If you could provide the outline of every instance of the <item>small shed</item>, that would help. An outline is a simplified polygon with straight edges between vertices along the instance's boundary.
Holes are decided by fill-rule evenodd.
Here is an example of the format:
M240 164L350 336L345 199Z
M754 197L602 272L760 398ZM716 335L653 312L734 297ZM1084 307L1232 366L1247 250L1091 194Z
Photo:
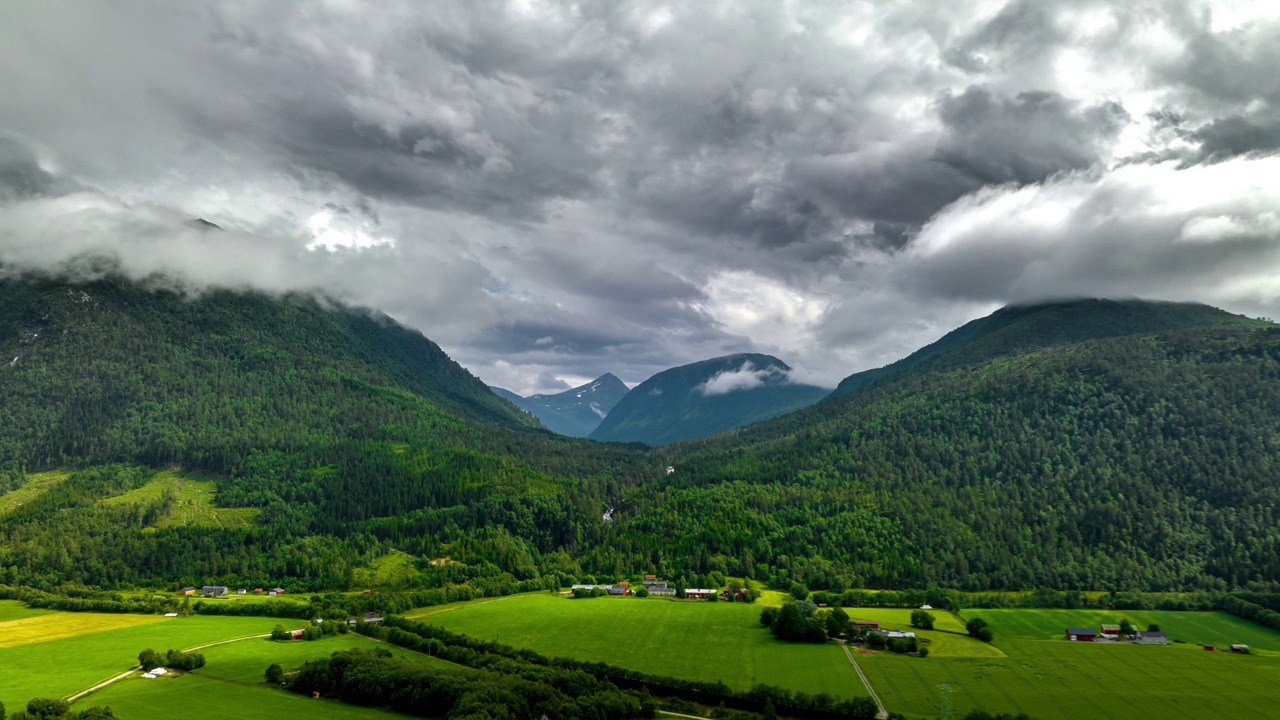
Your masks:
M1248 644L1233 644L1229 647L1231 652L1240 653L1248 653L1250 652Z
M627 591L627 587L624 585L616 585L609 588L608 594L612 596L621 596L626 595Z
M149 679L153 679L157 677L154 674L150 673L143 673L141 677Z
M857 629L864 630L879 630L879 625L878 621L870 620L855 620L854 624Z
M1121 627L1117 624L1103 624L1101 627L1101 634L1105 637L1113 639L1118 638L1121 632Z
M187 586L182 588L178 593L182 596L191 596L195 594L197 589L191 586Z
M285 589L278 587L272 588L271 593L275 595L283 595L286 593Z
M305 630L301 629L296 629L291 631L290 630L291 639L300 639L303 637Z
M1065 632L1068 640L1078 642L1094 642L1097 638L1097 631L1092 628L1067 628Z
M1206 651L1216 651L1216 647L1213 645L1205 644L1207 645L1203 645L1203 649Z
M167 674L167 669L163 667L157 667L147 672L153 675L158 676Z

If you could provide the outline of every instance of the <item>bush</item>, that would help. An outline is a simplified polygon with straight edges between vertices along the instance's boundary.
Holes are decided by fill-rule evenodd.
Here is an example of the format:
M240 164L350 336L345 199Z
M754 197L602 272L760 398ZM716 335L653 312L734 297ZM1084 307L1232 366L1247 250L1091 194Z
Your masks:
M931 613L922 609L917 609L912 611L911 616L911 625L924 629L934 629L935 616Z
M274 663L268 666L264 674L266 682L273 684L279 684L283 676L283 668L278 663Z
M991 642L994 637L993 631L986 622L980 618L975 617L966 623L966 629L969 635L985 642Z
M768 627L772 625L778 614L778 609L770 606L762 609L760 616L760 623L764 626Z
M929 653L929 648L925 646L920 646L917 650L918 656L922 658L927 657Z

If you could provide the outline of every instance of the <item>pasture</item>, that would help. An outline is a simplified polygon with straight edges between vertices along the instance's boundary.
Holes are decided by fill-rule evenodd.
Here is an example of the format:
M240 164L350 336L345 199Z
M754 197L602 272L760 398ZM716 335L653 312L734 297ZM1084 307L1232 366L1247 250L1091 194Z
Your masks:
M223 508L216 504L216 485L213 480L203 479L179 471L167 470L158 473L143 486L102 501L105 505L150 505L168 494L174 498L173 506L167 515L155 524L159 527L180 526L235 528L250 527L260 511L258 508Z
M535 650L544 655L607 663L648 673L713 682L718 680L740 691L762 683L813 694L824 692L837 697L866 696L866 691L838 645L831 643L824 645L791 644L778 641L758 621L761 605L629 598L572 599L540 593L429 609L417 615L423 621L482 639Z
M997 632L993 646L1005 657L955 657L933 652L925 660L886 653L859 656L859 662L889 709L909 715L939 716L949 710L960 716L975 707L994 712L1025 712L1038 720L1100 718L1144 718L1267 717L1280 697L1280 669L1279 634L1220 613L1183 612L1035 610L973 610L964 615L985 618ZM1096 626L1125 616L1144 627L1155 621L1173 638L1186 638L1187 644L1140 646L1127 643L1071 643L1062 638L1067 625ZM1245 641L1255 649L1251 656L1203 651L1196 642L1228 643Z
M10 708L22 707L30 697L63 697L87 688L134 666L139 651L149 647L162 652L170 648L189 648L232 638L269 632L278 621L289 627L303 627L302 622L269 618L200 616L170 618L154 615L139 615L53 612L7 622L0 631L0 641L22 636L24 643L0 648L0 701ZM33 637L30 628L19 630L15 623L35 623L48 631L48 637ZM9 613L14 601L0 601Z
M201 651L206 656L207 666L194 672L146 679L137 674L107 687L76 702L72 709L108 704L122 718L181 717L196 720L216 720L227 717L229 712L248 712L286 720L318 717L357 720L404 717L395 713L322 699L317 700L267 686L263 681L264 670L270 663L279 663L288 671L299 667L307 661L325 657L336 651L357 648L383 647L398 655L438 667L468 671L443 661L393 647L357 635L327 636L317 641L280 643L262 639L254 639L214 646Z
M22 505L33 500L64 481L69 477L69 473L65 471L49 471L45 472L28 474L24 483L19 487L0 496L0 518L4 517Z

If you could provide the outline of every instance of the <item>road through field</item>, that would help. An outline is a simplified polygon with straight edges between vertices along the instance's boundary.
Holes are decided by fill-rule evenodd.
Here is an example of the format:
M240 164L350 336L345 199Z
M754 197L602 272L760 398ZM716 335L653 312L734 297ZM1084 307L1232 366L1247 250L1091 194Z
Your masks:
M862 681L870 696L876 704L878 709L876 717L879 720L886 720L888 717L887 709L858 664L852 653L844 641L839 641L840 646Z
M72 703L81 698L128 677L142 668L141 666L136 666L128 670L84 690L64 698L65 702ZM270 637L270 633L244 636L227 639L204 644L185 649L183 652L190 652L220 645L252 639Z

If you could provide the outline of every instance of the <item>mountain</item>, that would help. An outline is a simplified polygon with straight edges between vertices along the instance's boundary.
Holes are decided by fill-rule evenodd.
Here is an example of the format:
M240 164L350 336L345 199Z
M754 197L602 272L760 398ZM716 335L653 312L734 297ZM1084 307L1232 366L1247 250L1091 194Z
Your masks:
M635 442L658 445L706 436L780 415L815 403L828 393L826 389L790 382L791 368L775 357L759 354L736 354L703 361L660 372L628 392L588 437L593 440Z
M74 581L105 587L218 577L239 584L290 578L316 588L340 586L391 548L427 558L464 554L478 569L459 563L446 571L461 578L499 574L495 562L527 579L551 568L551 555L592 543L605 531L599 519L622 489L639 482L635 451L553 435L458 365L423 335L378 314L307 297L209 290L193 294L118 279L78 282L12 277L0 280L0 533L0 584ZM177 512L189 502L204 508L202 513Z
M840 396L773 420L659 451L674 472L636 488L614 515L617 542L733 572L780 574L814 588L942 586L976 590L1021 588L1182 590L1280 584L1280 327L1197 305L1090 301L1005 309L968 326Z
M1134 300L1081 299L1070 301L1005 307L986 317L972 321L903 359L884 367L853 374L840 382L832 395L840 396L858 389L913 373L954 368L975 362L1085 341L1136 334L1150 334L1244 320L1205 305Z
M586 384L557 394L538 394L525 398L505 389L492 387L492 391L535 416L549 429L560 434L575 437L586 437L599 425L601 421L628 391L626 385L610 372Z

